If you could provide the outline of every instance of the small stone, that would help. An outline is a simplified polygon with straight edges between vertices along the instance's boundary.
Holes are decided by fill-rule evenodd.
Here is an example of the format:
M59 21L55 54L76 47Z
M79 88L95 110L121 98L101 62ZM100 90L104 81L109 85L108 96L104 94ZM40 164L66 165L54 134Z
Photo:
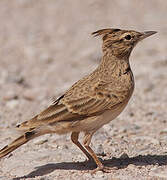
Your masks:
M6 106L12 109L16 107L18 104L18 100L10 100L12 101L8 101L6 104Z
M135 169L137 167L133 164L129 164L128 167L130 169Z
M53 145L53 143L49 143L48 146L55 149L59 149L60 147L60 146L54 143Z
M137 130L141 129L141 127L137 125L136 126L135 124L134 129Z
M167 134L167 128L166 128L162 130L161 130L160 134Z
M16 99L14 100L18 99L18 95L11 91L7 92L7 93L3 98L3 100L8 101L12 100Z
M34 144L38 145L45 144L43 143L48 142L48 139L43 137L39 138L34 140Z
M146 113L146 116L151 116L155 113L153 112L150 112Z
M38 92L37 92L33 90L26 90L25 92L24 90L23 97L23 98L27 100L32 101L38 96Z
M70 148L66 145L64 145L63 144L62 149L68 149Z
M104 156L105 155L104 150L102 145L100 145L102 144L98 145L96 152L97 156L98 155Z
M16 81L17 84L24 84L25 81L23 77L22 78L21 76L17 78Z
M144 92L147 93L151 91L155 88L155 85L153 84L149 84L147 88L144 89Z
M151 176L157 177L160 178L165 178L166 180L167 176L167 172L165 168L157 168L155 169L148 174Z
M95 175L97 177L102 177L100 178L104 177L104 173L101 171L97 171Z
M92 179L92 177L91 173L84 173L83 177L86 179Z
M119 157L122 159L126 159L130 157L125 153L124 153Z
M129 114L130 117L133 117L134 115L133 111L132 113L131 111Z

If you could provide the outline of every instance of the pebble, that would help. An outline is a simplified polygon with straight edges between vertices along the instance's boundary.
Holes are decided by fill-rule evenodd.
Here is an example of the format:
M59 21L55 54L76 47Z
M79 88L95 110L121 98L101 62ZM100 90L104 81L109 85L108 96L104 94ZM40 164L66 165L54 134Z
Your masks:
M83 177L86 179L92 179L92 177L91 173L84 173Z
M23 94L23 98L29 101L32 101L36 99L37 96L38 98L38 93L40 93L34 90L25 90Z
M133 111L132 113L131 111L129 114L130 117L133 117L134 115Z
M167 134L167 128L166 128L162 130L161 130L160 134Z
M43 143L48 142L48 139L44 137L40 137L38 138L33 140L34 142L34 144L38 145L45 144Z
M3 100L8 101L13 100L16 99L14 100L18 99L18 95L17 95L14 93L10 93L6 95L3 97Z
M129 158L128 154L124 153L120 156L121 159L125 159Z
M100 179L104 180L107 180L106 173L105 175L102 171L98 171L98 173L97 171L92 179L95 180L102 180Z
M157 168L155 169L148 174L151 176L162 178L163 178L167 179L167 172L166 168L162 169L164 168Z
M128 167L129 169L133 169L133 170L137 167L133 164L129 164Z
M105 154L104 151L102 144L100 144L97 146L96 153L98 155L104 155Z
M19 101L14 99L12 100L7 102L6 105L8 107L12 109L16 107L18 105Z

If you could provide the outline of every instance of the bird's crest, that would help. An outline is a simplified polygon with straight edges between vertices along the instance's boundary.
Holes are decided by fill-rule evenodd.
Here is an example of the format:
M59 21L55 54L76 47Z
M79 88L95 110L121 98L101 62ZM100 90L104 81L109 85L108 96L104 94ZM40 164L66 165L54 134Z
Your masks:
M122 31L119 29L109 28L107 29L103 29L93 32L92 34L94 37L99 36L103 35L102 36L104 41L106 35L111 34L115 32Z

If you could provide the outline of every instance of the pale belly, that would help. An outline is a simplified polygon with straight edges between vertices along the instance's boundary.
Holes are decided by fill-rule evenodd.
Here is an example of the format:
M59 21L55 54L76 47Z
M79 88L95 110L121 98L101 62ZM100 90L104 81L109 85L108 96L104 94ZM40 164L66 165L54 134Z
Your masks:
M93 132L97 130L117 117L123 110L126 106L128 102L125 102L117 106L113 110L109 110L98 116L95 116L73 122L72 121L68 122L59 122L57 123L53 126L48 127L52 132L60 134L63 134L71 132Z
M119 106L113 110L109 110L104 113L101 115L96 117L92 117L88 118L76 123L74 129L79 130L84 132L95 131L102 127L104 125L108 123L114 119L122 112L125 107L126 107L127 103L124 104Z

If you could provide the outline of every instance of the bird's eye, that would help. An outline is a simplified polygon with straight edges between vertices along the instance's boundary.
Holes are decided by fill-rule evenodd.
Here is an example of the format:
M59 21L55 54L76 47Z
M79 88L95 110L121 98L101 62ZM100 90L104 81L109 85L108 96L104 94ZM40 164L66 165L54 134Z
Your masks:
M125 38L126 40L130 40L131 39L131 35L126 35Z

